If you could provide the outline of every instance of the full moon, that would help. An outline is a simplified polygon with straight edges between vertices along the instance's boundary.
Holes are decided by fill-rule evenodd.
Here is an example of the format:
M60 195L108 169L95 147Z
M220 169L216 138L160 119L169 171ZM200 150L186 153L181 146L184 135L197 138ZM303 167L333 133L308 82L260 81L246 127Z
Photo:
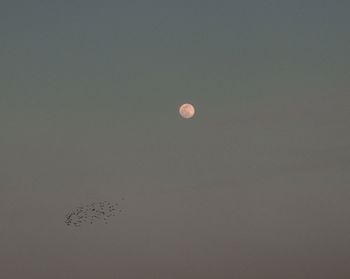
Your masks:
M181 105L179 109L179 112L181 116L182 117L186 119L189 119L193 117L195 113L195 109L193 105L188 103L184 103L186 104Z

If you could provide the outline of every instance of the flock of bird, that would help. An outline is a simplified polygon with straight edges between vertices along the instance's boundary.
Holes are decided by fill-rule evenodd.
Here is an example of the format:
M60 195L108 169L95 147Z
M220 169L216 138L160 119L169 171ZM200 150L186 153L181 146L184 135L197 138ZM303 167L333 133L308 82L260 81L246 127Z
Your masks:
M92 224L97 221L102 221L108 225L108 219L111 217L121 213L123 211L119 207L119 203L113 203L105 201L100 202L95 202L84 206L80 206L71 211L68 212L65 217L65 222L67 226L74 226L79 227L85 223Z

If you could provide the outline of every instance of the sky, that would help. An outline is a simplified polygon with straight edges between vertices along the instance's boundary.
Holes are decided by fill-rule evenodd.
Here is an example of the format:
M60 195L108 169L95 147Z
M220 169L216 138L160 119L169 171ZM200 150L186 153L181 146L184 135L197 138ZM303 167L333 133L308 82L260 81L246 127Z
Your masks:
M4 1L0 3L0 206L2 216L0 231L0 277L9 279L26 278L58 278L186 279L325 278L344 279L350 277L350 188L350 32L350 1L257 1L180 1ZM66 226L64 220L66 213L77 207L105 200L119 204L123 211L107 224L93 223L78 227ZM179 116L177 107L186 102L194 103L197 112L194 118L186 121Z

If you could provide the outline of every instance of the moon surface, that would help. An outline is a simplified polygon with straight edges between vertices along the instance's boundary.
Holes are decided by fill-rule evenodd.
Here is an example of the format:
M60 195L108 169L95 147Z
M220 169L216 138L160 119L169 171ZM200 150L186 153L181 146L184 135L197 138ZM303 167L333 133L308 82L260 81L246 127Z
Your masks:
M195 109L193 105L188 103L184 103L186 104L181 105L179 109L179 112L182 118L188 119L192 118L195 114Z

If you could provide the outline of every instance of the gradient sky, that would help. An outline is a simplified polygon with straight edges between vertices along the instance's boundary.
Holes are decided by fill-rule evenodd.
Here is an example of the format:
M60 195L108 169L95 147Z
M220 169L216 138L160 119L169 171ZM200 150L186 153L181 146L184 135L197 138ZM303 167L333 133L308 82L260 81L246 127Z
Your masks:
M57 279L66 278L151 279L196 278L241 279L318 278L346 279L350 277L350 30L350 1L204 1L5 1L0 2L0 207L2 215L0 230L0 278ZM106 225L93 224L78 228L65 226L64 215L72 208L102 200L120 202L124 212ZM197 116L190 120L181 120L176 109L184 101L196 104Z

